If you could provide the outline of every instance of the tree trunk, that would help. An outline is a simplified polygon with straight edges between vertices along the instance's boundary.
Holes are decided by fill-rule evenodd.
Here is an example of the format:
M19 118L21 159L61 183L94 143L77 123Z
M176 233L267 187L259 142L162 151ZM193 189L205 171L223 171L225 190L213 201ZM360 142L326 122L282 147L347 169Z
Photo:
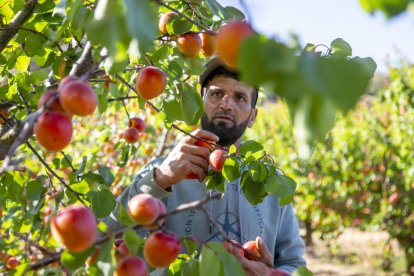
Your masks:
M308 248L308 246L312 246L313 244L312 234L313 230L311 225L311 221L310 220L306 220L304 221L305 225L305 231L306 229L305 238L305 244Z

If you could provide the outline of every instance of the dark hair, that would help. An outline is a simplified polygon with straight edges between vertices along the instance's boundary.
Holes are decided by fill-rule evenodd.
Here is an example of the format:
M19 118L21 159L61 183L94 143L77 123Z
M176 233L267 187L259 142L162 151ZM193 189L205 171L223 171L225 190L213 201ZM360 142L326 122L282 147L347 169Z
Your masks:
M219 66L212 71L211 71L201 84L201 94L203 97L204 89L209 82L215 77L219 75L221 75L232 78L239 81L240 79L238 72L232 71L227 70L224 66ZM251 102L251 108L255 108L257 102L258 96L258 88L254 86L253 90Z

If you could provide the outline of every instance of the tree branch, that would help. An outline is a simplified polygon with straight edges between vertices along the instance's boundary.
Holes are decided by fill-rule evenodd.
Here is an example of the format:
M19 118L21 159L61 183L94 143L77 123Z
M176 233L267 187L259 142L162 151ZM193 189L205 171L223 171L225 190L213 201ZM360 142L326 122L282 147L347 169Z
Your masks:
M38 0L28 0L22 10L19 11L14 17L11 21L10 24L0 31L0 53L6 48L9 42L18 32L18 31L25 22L30 18L33 13L38 2Z

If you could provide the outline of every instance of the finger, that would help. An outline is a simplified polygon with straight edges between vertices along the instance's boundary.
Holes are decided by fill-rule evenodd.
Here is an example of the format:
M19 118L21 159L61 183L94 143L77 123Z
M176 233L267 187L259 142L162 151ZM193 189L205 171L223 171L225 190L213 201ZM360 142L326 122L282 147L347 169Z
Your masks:
M209 160L208 159L210 155L210 151L208 148L194 145L186 144L182 146L182 151L187 153L191 153L191 154L200 156L207 160Z
M273 258L268 248L267 249L267 245L263 242L262 238L258 236L257 238L256 236L256 243L258 246L259 251L263 259L270 265L272 265L273 261Z
M187 175L191 173L195 174L200 181L202 181L204 178L206 174L206 171L202 168L190 162L189 162L187 167L188 169Z
M188 154L186 157L188 159L186 159L190 164L188 165L195 165L199 167L206 173L207 173L208 169L208 159L206 159L202 157L195 155Z
M190 133L192 134L192 135L203 139L212 141L217 142L219 139L219 137L213 133L212 132L200 129L197 129ZM191 137L190 142L194 144L197 140L196 138Z

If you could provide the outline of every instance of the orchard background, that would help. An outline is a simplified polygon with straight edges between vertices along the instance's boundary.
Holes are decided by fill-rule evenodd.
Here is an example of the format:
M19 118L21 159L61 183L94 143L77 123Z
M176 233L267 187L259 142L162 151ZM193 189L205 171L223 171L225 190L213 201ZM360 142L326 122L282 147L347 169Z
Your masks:
M155 157L167 153L178 139L195 128L202 113L202 102L197 81L209 57L205 47L201 53L197 42L186 46L185 36L202 33L214 36L225 22L244 19L245 15L234 7L222 7L216 0L160 1L103 0L99 1L1 0L0 5L0 65L1 69L0 106L0 220L0 272L14 275L35 274L85 273L97 275L111 274L117 265L113 244L116 235L107 232L104 223L98 223L99 237L94 245L80 253L70 252L51 235L50 222L63 207L77 204L88 206L99 220L114 210L116 197L128 185L138 170ZM304 238L309 247L318 239L328 241L330 256L339 254L335 242L347 228L386 232L389 238L384 245L375 248L382 253L381 269L396 274L414 274L414 174L412 146L414 105L414 70L411 64L402 63L401 67L390 69L389 76L367 89L377 64L369 57L358 57L347 42L339 38L322 47L316 40L305 45L272 39L259 34L253 34L242 40L235 64L245 82L262 87L259 116L254 129L247 134L251 141L239 152L231 149L222 173L211 173L207 187L222 191L226 182L238 177L244 168L244 193L252 203L257 204L268 194L278 195L284 203L293 202L304 230ZM97 108L91 116L71 116L73 131L69 145L56 152L45 150L33 134L33 127L57 97L39 108L38 103L45 91L57 89L67 75L77 76L92 87L97 99ZM171 275L213 274L206 267L218 267L216 275L240 273L240 267L220 244L205 244L200 252L195 251L193 241L182 239L191 254L183 255L170 266ZM148 101L140 97L135 84L138 75L146 66L154 66L162 70L166 77L166 89L157 97ZM360 5L369 12L381 11L390 18L405 11L412 1L364 1ZM126 229L120 233L129 250L140 255L144 242L130 228L136 228L125 215ZM145 129L140 131L138 141L129 140L125 135L132 118L145 120ZM282 178L262 172L275 166L281 168L287 176ZM175 13L160 32L158 28L160 17L169 12ZM402 256L394 259L393 240L403 252ZM262 188L259 192L247 183L254 183ZM308 275L308 271L301 270L297 274ZM224 45L231 49L234 43ZM203 202L194 202L199 208Z

